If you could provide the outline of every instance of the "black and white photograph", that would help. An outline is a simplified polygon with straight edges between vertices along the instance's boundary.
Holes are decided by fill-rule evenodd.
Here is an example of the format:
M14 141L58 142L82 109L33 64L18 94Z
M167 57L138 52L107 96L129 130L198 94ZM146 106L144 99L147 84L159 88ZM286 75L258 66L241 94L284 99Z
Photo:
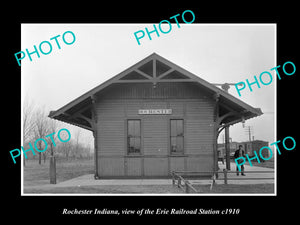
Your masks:
M271 69L276 67L276 24L187 24L181 18L180 24L165 22L159 25L147 24L21 24L21 51L18 63L22 63L22 101L23 147L25 151L21 156L22 172L22 195L276 195L276 164L277 150L272 143L276 142L276 72ZM286 71L292 72L292 65L286 65Z
M33 224L52 223L113 223L116 218L125 223L134 221L168 223L201 223L205 222L244 223L251 220L256 223L270 223L280 218L293 221L299 207L292 205L298 194L297 177L298 171L297 132L297 41L296 6L287 2L275 3L268 5L254 3L212 2L211 7L200 2L195 7L184 6L178 2L154 4L154 2L116 3L111 7L101 2L66 2L67 8L62 2L34 5L26 2L27 7L16 4L12 7L6 7L3 22L3 72L2 87L3 148L1 178L4 209L2 213L5 221Z

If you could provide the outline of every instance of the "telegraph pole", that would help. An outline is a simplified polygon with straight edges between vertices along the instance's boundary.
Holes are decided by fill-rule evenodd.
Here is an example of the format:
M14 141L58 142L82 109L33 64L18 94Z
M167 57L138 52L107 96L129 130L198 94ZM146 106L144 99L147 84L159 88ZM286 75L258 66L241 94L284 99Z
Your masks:
M246 133L247 133L249 138L249 142L251 142L251 131L252 127L251 126L247 126L245 127L246 129Z

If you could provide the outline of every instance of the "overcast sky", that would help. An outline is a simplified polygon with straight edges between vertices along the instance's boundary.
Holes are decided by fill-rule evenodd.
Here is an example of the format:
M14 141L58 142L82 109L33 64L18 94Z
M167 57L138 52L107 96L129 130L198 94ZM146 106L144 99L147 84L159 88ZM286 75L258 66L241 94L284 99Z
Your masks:
M254 81L253 77L276 66L276 27L272 24L257 24L253 25L245 24L180 24L180 29L173 23L171 32L167 34L160 33L160 38L154 32L150 41L147 36L140 40L140 46L135 39L134 33L147 27L150 31L154 24L26 24L22 24L21 50L28 48L29 52L34 50L33 45L38 46L43 41L51 41L53 49L49 55L40 55L40 59L33 53L31 62L27 56L22 62L22 94L27 96L38 105L44 106L49 110L56 110L88 91L131 66L154 52L207 81L213 83L238 82L247 80ZM246 121L246 126L251 126L255 139L264 140L271 142L276 140L274 135L276 83L276 78L272 83L259 89L255 85L251 93L248 88L241 92L242 96L240 98L233 86L229 89L229 93L252 106L261 108L265 115ZM245 141L249 139L241 123L230 127L230 135L233 141ZM72 31L76 37L76 41L71 45L67 45L58 37L61 49L57 48L54 40L49 39L55 36L60 35L67 31ZM222 142L222 133L218 140ZM91 132L86 132L91 139ZM43 51L47 50L46 44Z

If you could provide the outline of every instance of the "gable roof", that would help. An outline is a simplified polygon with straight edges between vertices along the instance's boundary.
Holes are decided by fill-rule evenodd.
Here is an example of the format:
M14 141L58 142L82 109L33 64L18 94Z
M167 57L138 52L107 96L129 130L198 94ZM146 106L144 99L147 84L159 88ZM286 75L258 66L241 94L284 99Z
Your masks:
M241 114L239 117L234 118L234 115L223 122L233 124L241 121L245 119L253 118L262 114L261 110L253 107L240 100L221 89L197 76L164 58L155 53L153 53L147 57L120 73L110 79L90 90L59 109L55 111L50 112L49 117L56 119L91 130L91 109L92 99L95 94L100 92L107 87L116 83L151 83L155 86L158 82L189 82L196 83L200 88L204 89L210 94L219 96L220 107L223 107L224 110L230 108Z

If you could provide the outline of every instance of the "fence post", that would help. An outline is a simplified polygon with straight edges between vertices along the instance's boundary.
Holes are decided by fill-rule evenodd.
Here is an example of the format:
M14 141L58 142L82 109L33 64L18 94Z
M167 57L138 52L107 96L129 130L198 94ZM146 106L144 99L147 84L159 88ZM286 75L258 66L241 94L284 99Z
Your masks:
M172 171L172 185L175 186L175 178L174 171Z
M179 175L178 177L178 188L180 188L181 184L181 179Z
M185 183L186 188L185 191L186 193L190 193L189 186L189 182L187 180Z
M216 181L216 173L213 173L212 180L213 178L212 184L214 185Z
M216 173L214 172L212 176L212 182L210 188L211 191L214 185L215 185L216 179Z
M227 184L227 179L228 181L227 176L227 169L223 169L224 175L224 184Z

